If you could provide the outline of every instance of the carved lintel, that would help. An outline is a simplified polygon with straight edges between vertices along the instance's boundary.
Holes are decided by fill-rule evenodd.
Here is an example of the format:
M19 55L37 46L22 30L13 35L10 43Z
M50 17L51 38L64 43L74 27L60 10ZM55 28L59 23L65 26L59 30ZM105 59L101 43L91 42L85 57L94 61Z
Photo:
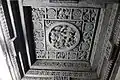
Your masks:
M88 71L92 68L90 68L90 64L88 62L78 61L70 61L72 62L66 61L54 61L48 60L50 61L42 60L38 60L30 67L33 69L53 69L62 70L60 69L64 70L68 70L79 71Z
M70 80L69 77L64 77L57 76L53 77L25 77L21 80Z
M80 72L66 71L58 71L44 70L29 70L26 74L26 76L30 77L34 76L35 77L48 77L46 76L52 77L56 76L67 77L74 78L87 79L96 79L96 77L97 77L95 72Z

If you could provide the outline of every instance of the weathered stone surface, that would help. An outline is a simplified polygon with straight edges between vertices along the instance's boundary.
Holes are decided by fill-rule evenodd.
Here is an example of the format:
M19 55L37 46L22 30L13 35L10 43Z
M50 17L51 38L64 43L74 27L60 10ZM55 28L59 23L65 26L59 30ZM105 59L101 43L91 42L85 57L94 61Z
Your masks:
M46 60L38 60L30 67L33 69L51 69L56 70L54 69L59 70L64 70L77 71L90 71L91 67L90 68L90 63L89 62L81 61L58 61L48 60L50 61Z
M93 79L87 78L89 79L79 78L75 78L63 77L40 77L42 78L36 77L25 77L21 80L100 80L98 79Z
M50 5L55 6L62 6L60 5L65 6L71 6L84 7L105 7L105 3L119 3L119 0L23 0L23 5L28 6L46 6L47 5L52 6Z
M60 6L74 7L105 7L104 4L98 3L100 4L97 4L94 2L90 0L84 0L77 2L70 1L72 2L68 1L70 2L68 2L65 0L62 2L49 2L49 0L23 0L23 5L26 6L33 6L37 7L44 6L44 7L47 6L58 6L62 7ZM100 0L97 1L101 2ZM105 1L101 1L103 2ZM92 2L93 2L93 3L92 4ZM41 3L41 4L40 5L40 3Z
M69 77L61 77L55 76L57 77L25 77L21 80L70 80Z
M93 37L95 32L95 28L97 21L96 22L98 15L97 17L99 9L97 8L75 8L57 7L38 7L40 8L33 7L32 10L32 19L34 27L34 37L36 48L36 55L37 59L48 59L67 60L88 60L91 48L92 43L93 41Z
M54 23L54 24L50 26L49 30L46 30L46 32L47 40L46 40L49 46L53 48L54 50L63 51L67 51L73 49L77 44L78 46L79 40L80 42L80 37L81 37L79 32L77 28L73 25L65 22L60 22L58 23ZM47 50L49 51L48 48Z
M99 1L101 0L82 0L87 2L87 4L83 6L81 8L79 2L81 1L77 1L78 3L73 3L71 2L75 0L68 0L64 1L60 0L50 0L35 0L35 4L40 4L39 7L34 5L34 3L33 2L32 9L32 18L34 29L33 28L35 45L36 57L37 59L41 59L35 62L28 71L23 79L24 80L94 80L98 79L96 73L91 71L91 67L88 62L84 61L89 61L90 54L92 51L92 47L94 40L94 36L96 32L98 16L100 11L100 8L94 7L89 6L88 3L93 4L95 4L93 2L101 4L105 3L112 2L111 0ZM100 66L98 71L99 72L102 70L106 73L103 74L104 77L103 80L106 79L109 73L111 67L112 61L108 63L107 60L109 60L110 55L112 47L110 43L108 42L111 36L112 31L113 29L115 17L117 10L116 6L117 7L119 5L115 5L111 6L112 10L108 9L109 14L105 20L109 19L111 20L107 21L104 23L108 22L107 26L103 31L103 35L105 30L106 34L106 35L101 37L105 37L105 40L102 40L104 44L103 43L102 49L104 50L98 49L98 51L101 50L100 53L106 53L99 56L103 55L98 66ZM2 28L4 28L5 36L6 39L10 40L9 32L7 28L6 23L4 20L5 19L3 16L5 15L0 15L2 17L1 21L2 24L3 22ZM119 33L113 33L114 37L117 38L114 42L119 40ZM19 67L16 67L17 63L15 59L12 61L13 65L15 62L14 68L17 68L16 71ZM103 64L107 65L108 68L105 70L101 69ZM119 28L118 24L116 25L118 26L114 28L114 31L119 32L115 29ZM16 58L15 55L10 55L12 59ZM47 7L51 5L52 5L56 7ZM63 2L68 2L66 1L70 1L70 3L65 3ZM28 0L24 0L25 4L26 2ZM36 3L40 2L44 4ZM117 23L119 23L119 19L118 17L118 21ZM59 4L56 8L57 3ZM10 43L8 46L11 47ZM17 72L15 73L17 77ZM9 52L11 51L8 48ZM52 3L55 1L56 3ZM84 62L81 61L82 59ZM3 13L3 11L0 12Z
M62 77L67 78L67 77L71 79L71 78L75 78L78 79L76 78L81 79L94 79L92 80L97 79L97 76L95 72L80 72L66 71L57 71L51 70L53 71L49 70L29 70L26 74L25 76L28 77L33 77L33 76L37 78L37 77L41 78L39 77L50 77L48 78L55 77ZM65 80L66 80L66 79L65 78ZM68 80L69 80L69 79L68 78Z

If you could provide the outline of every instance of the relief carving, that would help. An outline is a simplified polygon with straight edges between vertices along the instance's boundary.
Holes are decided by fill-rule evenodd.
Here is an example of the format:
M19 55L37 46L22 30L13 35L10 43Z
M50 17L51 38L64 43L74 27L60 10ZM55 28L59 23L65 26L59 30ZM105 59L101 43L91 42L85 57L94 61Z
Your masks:
M54 80L54 77L25 77L21 80Z
M20 75L18 66L17 61L15 49L13 45L13 41L15 41L10 38L10 33L8 27L9 27L7 23L6 17L4 11L3 5L4 4L0 3L0 25L2 33L1 31L2 35L3 33L2 37L3 35L5 39L4 41L6 42L4 47L5 51L4 49L5 53L5 56L4 54L7 66L9 66L9 68L11 75L12 79L18 79L19 80L21 77L21 75ZM3 47L2 45L1 47Z
M48 19L56 19L57 15L56 13L56 9L52 8L48 8L50 9L47 9L47 14L46 14Z
M70 19L71 9L67 8L58 8L57 11L57 19Z
M112 39L115 44L116 44L118 43L115 43L120 41L120 26L119 28L120 24L120 11L117 16L117 21L114 28L113 27L113 32Z
M83 17L82 17L85 22L95 22L96 20L97 14L97 10L96 9L92 9L86 8L87 9L83 9Z
M43 60L39 60L37 61L33 64L34 65L30 67L32 68L39 69L53 69L53 68L58 70L62 70L60 69L64 70L68 70L81 71L89 71L90 69L90 64L87 62L83 62L75 61L71 62L65 61L54 61L48 60L50 61Z
M94 28L94 24L92 23L85 23L84 29L82 29L86 32L92 31Z
M38 21L43 19L44 17L45 19L45 8L32 8L32 20L35 21L33 20L38 20Z
M44 42L45 37L44 39L44 34L43 30L34 30L34 37L36 48L35 46L36 50L44 50L45 45Z
M51 46L57 50L67 51L73 48L79 43L80 37L79 31L78 31L76 27L71 24L63 22L59 23L55 23L55 24L51 26L51 28L48 33L47 35L49 36L47 38L49 39L46 41L49 41L50 45L53 45Z
M41 52L38 50L44 50L45 49L45 45L44 40L45 40L44 33L45 35L44 30L44 28L42 23L42 19L45 18L45 9L43 8L32 8L32 19L34 28L33 29L34 37L35 45L36 53ZM37 54L37 56L38 56L38 55Z
M109 40L106 45L105 52L105 56L108 60L112 57L111 54L113 53L111 53L113 49L113 46L110 42Z
M88 60L88 55L89 57L92 42L94 33L95 31L96 21L99 9L89 8L68 8L62 7L64 8L56 7L41 7L39 8L33 8L32 13L33 11L33 16L34 32L34 36L36 47L36 54L38 55L37 58L39 59L50 59L67 60ZM44 54L44 58L42 57L41 51L41 49ZM64 52L65 51L67 52Z
M38 47L38 51L36 48L36 57L41 59L45 59L48 58L48 54L43 50L40 50Z
M78 8L79 9L73 9L72 12L72 19L78 20L82 20L82 16L83 10Z
M69 76L71 78L79 78L83 79L81 78L86 79L84 78L91 79L96 78L96 73L90 72L80 72L66 71L57 71L43 70L29 70L26 74L26 75L30 75L30 73L33 77L35 75L41 77L42 76L46 76L44 77L48 76L52 77L57 76L68 77Z
M66 77L56 76L54 77L26 77L21 80L70 80L69 77Z

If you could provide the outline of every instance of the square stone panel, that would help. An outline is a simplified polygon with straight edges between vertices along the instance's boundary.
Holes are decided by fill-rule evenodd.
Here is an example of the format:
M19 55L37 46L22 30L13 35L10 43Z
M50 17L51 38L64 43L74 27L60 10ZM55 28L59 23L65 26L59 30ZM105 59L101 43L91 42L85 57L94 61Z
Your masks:
M57 7L41 7L37 8L32 8L33 19L32 19L34 27L34 39L36 47L36 58L39 59L47 59L66 60L88 60L90 55L90 51L92 48L91 46L94 39L93 38L94 34L95 36L95 31L98 13L99 9L93 8L75 8Z

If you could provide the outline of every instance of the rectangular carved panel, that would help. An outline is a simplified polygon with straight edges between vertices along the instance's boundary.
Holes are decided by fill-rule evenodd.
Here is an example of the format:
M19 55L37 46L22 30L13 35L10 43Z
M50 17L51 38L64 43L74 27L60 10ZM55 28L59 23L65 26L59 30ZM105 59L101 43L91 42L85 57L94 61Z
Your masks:
M53 77L25 77L21 80L70 80L69 77L60 77L57 76Z
M48 60L50 61L46 60L37 60L31 67L31 69L48 69L53 70L51 69L62 70L60 69L64 70L77 71L90 71L91 68L89 62L77 61L58 61Z
M47 59L66 60L88 60L88 59L90 55L90 50L92 49L91 45L93 44L93 38L95 34L95 30L98 16L99 9L95 8L75 8L57 7L41 7L37 8L33 7L32 10L32 19L34 27L34 39L36 47L36 58L39 59Z
M71 78L77 78L75 80L80 78L80 80L82 79L89 80L89 79L94 80L98 77L97 76L95 72L79 72L65 71L58 71L44 70L29 70L26 74L26 76L33 77L31 76L38 77L50 77L48 78L52 77L56 77L56 76L60 77L64 77L65 78L69 77L70 79L71 80ZM58 79L56 80L60 80L62 79ZM64 79L62 80L67 80L65 79ZM53 80L54 80L54 79L53 78Z

